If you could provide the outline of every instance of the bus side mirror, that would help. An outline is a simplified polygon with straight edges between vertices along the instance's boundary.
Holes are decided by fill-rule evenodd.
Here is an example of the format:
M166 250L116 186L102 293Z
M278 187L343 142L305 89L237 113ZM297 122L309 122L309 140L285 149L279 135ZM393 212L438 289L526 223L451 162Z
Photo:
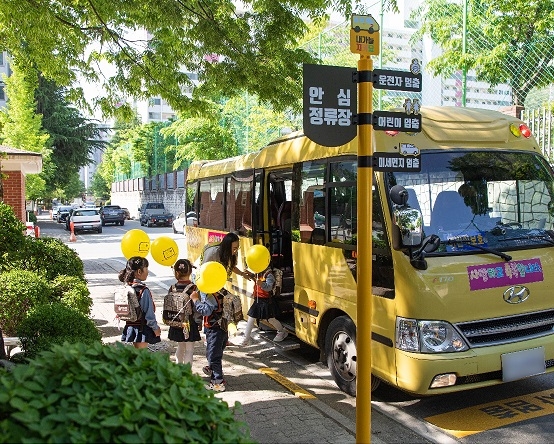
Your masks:
M401 250L407 247L414 247L421 245L423 234L423 219L420 211L408 206L408 199L409 195L406 189L400 185L395 185L390 189L389 194L391 200L393 204L393 218L392 245L395 250Z
M397 208L393 211L393 222L399 231L398 248L419 246L421 244L423 235L423 218L419 210L407 207L403 207Z

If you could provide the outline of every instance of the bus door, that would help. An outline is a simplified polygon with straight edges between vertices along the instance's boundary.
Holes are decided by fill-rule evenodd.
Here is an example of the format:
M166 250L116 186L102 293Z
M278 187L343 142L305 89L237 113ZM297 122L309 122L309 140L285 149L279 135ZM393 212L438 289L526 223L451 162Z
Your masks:
M294 287L293 262L292 258L293 222L293 172L291 168L268 172L267 178L267 215L268 227L271 234L270 245L273 266L283 270L283 279L281 293L278 298L281 314L279 320L290 328L294 330L294 314L293 309Z

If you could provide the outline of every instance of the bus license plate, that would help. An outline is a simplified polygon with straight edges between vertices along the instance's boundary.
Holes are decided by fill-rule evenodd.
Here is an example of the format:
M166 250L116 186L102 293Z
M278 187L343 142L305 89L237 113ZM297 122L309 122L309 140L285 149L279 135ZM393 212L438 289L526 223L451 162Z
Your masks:
M531 376L545 373L545 357L544 346L536 348L503 354L501 355L502 367L502 376L503 382L508 382Z

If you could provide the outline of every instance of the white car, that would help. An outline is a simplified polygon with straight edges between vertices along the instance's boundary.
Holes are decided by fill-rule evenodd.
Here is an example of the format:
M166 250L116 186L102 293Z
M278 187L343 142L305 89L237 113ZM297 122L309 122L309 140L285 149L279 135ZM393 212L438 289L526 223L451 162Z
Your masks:
M172 223L174 233L179 233L184 234L184 226L186 225L193 226L197 226L197 220L196 213L192 211L187 212L183 210L178 216Z
M186 211L182 211L173 221L172 225L174 234L175 233L179 233L183 234L184 232L184 227L186 224Z
M102 224L99 212L96 208L81 208L79 209L75 209L71 215L70 220L73 224L74 233L77 233L77 231L97 231L98 233L102 233Z

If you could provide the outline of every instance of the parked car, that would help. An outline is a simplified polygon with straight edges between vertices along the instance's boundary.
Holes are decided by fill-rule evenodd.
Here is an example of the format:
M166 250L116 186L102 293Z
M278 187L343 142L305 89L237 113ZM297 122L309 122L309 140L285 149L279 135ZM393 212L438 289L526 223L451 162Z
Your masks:
M81 208L73 210L73 211L69 219L73 224L75 234L79 231L95 231L102 234L102 224L100 215L98 210L94 208Z
M149 227L156 225L157 226L172 226L173 220L174 218L172 214L166 210L163 203L146 203L139 209L140 217L140 222L141 226L145 225Z
M73 207L68 205L66 207L65 205L59 207L56 219L58 223L64 223L66 222L70 212L71 211Z
M183 234L184 232L184 226L186 225L187 221L186 211L182 211L173 221L172 225L174 234L175 233L179 233Z
M65 220L64 225L65 223L65 229L69 231L70 230L70 226L71 218L72 215L75 210L75 208L71 208L68 215Z
M115 225L119 225L123 226L125 222L126 218L126 214L124 210L118 205L104 205L100 210L100 214L102 225L103 227L108 223L114 223Z
M130 211L126 208L122 208L124 207L120 208L125 212L126 218L126 220L131 220L131 218Z

